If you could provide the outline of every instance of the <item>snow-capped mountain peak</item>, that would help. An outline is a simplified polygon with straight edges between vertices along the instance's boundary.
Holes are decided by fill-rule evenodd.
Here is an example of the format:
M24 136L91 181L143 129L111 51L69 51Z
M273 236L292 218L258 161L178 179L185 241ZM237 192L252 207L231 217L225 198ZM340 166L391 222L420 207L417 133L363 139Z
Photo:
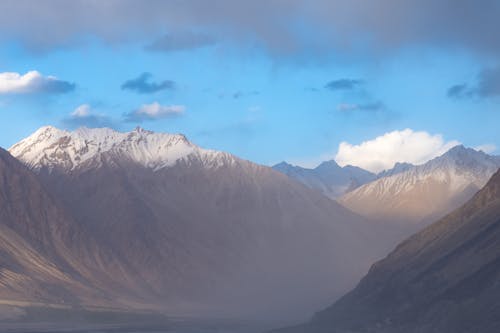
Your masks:
M350 209L367 216L377 217L382 219L428 221L441 216L462 204L487 183L489 179L500 167L500 157L486 154L486 153L459 145L454 147L444 154L421 165L414 166L401 164L393 169L402 169L398 172L387 172L371 183L366 184L343 196L339 201Z
M203 149L193 144L182 134L157 133L138 127L129 132L119 132L109 128L89 128L83 127L73 131L69 131L58 129L52 126L46 126L38 129L35 133L9 148L10 153L34 170L46 167L50 170L54 168L62 168L68 170L73 170L85 165L90 161L98 161L103 154L124 158L156 170L173 165L179 161L185 159L196 158L209 167L214 167L235 159L230 155L225 153Z

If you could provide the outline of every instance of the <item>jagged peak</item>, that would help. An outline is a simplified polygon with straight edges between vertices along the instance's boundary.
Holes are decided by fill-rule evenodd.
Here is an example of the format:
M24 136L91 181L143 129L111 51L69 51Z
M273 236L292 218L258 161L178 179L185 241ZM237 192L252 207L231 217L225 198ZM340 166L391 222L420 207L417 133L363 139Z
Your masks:
M282 161L272 166L272 168L287 168L294 167L293 165L285 161Z
M43 126L36 130L31 136L48 135L57 135L63 133L67 133L67 131L60 129L50 125L45 125L47 126Z
M408 191L414 188L415 184L419 184L429 179L448 185L448 190L457 192L466 190L470 186L476 186L478 189L484 186L492 174L496 172L500 166L500 160L498 158L462 145L459 145L452 148L442 155L420 165L406 165L403 163L396 164L394 168L378 174L378 179L359 188L347 194L342 200L348 200L357 196L362 196L374 194L378 197L391 196ZM398 167L402 170L397 171Z
M149 167L157 169L174 164L177 161L193 154L202 157L201 159L208 164L215 165L210 160L222 154L221 152L203 149L193 144L182 134L158 133L138 127L129 132L120 132L110 128L92 128L82 127L72 131L58 129L52 126L44 126L9 149L12 154L33 169L60 167L67 169L75 169L86 162L104 153L112 153L117 156L123 156Z
M405 162L396 162L392 168L391 169L387 169L383 171L378 173L377 176L378 178L390 176L407 171L407 170L416 166L412 164Z
M482 151L479 151L472 148L466 147L464 145L460 144L455 146L450 149L444 154L441 156L447 156L460 157L465 155L476 156L487 156L487 154Z
M426 168L439 168L452 166L460 168L470 168L476 166L493 166L498 164L499 160L495 157L487 154L482 151L475 150L475 149L466 147L462 145L457 145L449 150L444 154L433 159L419 167Z
M315 169L319 170L324 169L330 169L332 168L337 169L341 169L341 167L337 164L335 160L327 160L329 161L325 161L319 164Z

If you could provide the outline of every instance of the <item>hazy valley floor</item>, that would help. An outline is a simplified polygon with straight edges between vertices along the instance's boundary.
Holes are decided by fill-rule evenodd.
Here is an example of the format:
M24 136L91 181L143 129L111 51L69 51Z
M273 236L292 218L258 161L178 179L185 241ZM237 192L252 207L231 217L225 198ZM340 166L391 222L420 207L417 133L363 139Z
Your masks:
M270 327L253 324L218 321L200 321L194 320L192 321L176 321L169 323L158 323L148 324L144 323L136 324L131 323L127 324L96 324L74 323L50 323L44 322L22 323L0 323L0 332L5 333L259 333L267 330Z
M234 319L199 318L185 317L170 317L153 313L133 313L102 311L71 310L42 307L29 307L22 309L24 314L14 319L0 320L0 332L5 333L168 333L258 333L267 331L277 324Z

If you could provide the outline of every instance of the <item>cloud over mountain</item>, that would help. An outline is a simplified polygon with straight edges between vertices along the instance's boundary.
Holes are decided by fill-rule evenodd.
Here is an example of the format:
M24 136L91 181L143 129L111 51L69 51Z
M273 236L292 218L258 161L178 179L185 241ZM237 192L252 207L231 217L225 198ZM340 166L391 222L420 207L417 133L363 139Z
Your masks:
M137 109L125 115L125 120L128 122L140 122L148 120L156 120L174 117L180 116L184 114L185 110L185 106L179 105L162 105L158 102L154 102L150 104L145 104L141 106Z
M433 135L423 131L414 131L411 129L405 129L401 131L392 131L371 140L365 141L357 145L346 142L341 142L334 160L341 166L350 165L354 165L373 172L379 172L393 167L396 162L406 162L414 164L420 164L440 155L459 143L458 141L445 141L440 133Z
M63 119L62 122L66 127L73 128L82 127L82 126L91 128L104 127L113 127L113 122L108 116L98 113L93 110L89 104L82 104L76 108L71 112L69 116Z

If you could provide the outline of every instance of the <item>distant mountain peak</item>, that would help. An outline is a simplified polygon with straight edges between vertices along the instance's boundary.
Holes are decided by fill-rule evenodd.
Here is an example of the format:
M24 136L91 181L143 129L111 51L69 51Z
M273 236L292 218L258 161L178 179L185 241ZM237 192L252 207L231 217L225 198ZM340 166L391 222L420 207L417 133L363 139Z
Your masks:
M285 161L281 161L283 162L280 162L272 166L272 168L276 169L285 168L291 168L295 167L291 164Z
M348 165L341 168L334 160L329 160L321 163L315 168L311 169L298 166L294 166L286 162L282 162L275 165L272 168L298 181L311 188L317 189L330 198L335 198L362 185L375 179L375 175L370 172L358 167Z
M363 215L388 220L426 223L443 215L467 201L472 195L485 185L488 180L500 167L500 158L476 150L459 145L452 148L442 155L420 165L397 163L394 168L380 173L377 180L362 186L340 198L340 202L350 209Z
M451 168L459 170L464 170L468 172L473 172L477 173L486 169L490 170L487 179L491 174L491 170L496 168L499 164L500 160L499 158L474 149L465 147L462 145L457 145L449 150L441 156L437 157L423 165L416 168L439 169L449 169Z
M464 145L456 145L447 151L443 156L446 156L461 157L469 155L470 156L487 156L487 154L481 151L476 150L472 148L465 147Z
M11 154L33 169L49 168L47 169L60 168L72 170L80 167L91 161L98 160L103 155L124 158L154 169L160 169L174 164L178 161L190 157L195 157L207 165L216 166L231 158L229 154L200 148L192 143L182 134L157 133L138 127L129 132L121 132L108 128L92 128L82 127L72 131L61 130L52 126L46 126L39 129L31 135L13 146L9 150Z
M341 167L333 160L327 160L329 161L325 161L320 164L315 168L316 170L327 169L341 169Z

